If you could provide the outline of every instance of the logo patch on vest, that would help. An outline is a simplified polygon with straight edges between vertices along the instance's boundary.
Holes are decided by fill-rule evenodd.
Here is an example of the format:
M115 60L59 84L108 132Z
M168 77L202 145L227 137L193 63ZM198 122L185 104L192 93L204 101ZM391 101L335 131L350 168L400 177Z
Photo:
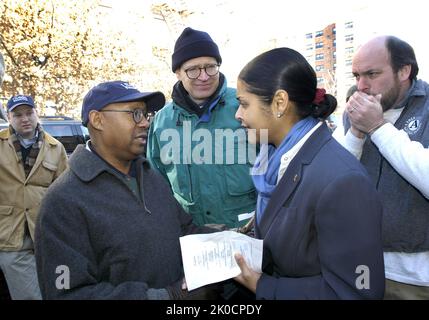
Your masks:
M409 119L408 119L405 124L404 127L404 131L408 133L409 135L413 135L417 133L419 130L421 126L422 121L421 123L420 117L413 117Z

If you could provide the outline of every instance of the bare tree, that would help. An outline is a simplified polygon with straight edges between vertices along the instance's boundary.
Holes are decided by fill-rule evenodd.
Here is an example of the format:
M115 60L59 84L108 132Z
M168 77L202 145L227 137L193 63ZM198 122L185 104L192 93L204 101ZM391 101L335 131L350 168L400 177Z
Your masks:
M1 0L0 5L0 51L4 54L6 62L6 76L3 85L3 96L7 97L20 93L32 95L41 106L47 101L52 101L58 106L58 113L68 114L81 104L82 95L86 92L93 83L111 79L119 79L123 75L135 73L139 66L131 61L123 42L123 35L113 30L103 30L97 22L105 12L98 7L99 0L78 0L74 1L64 0ZM102 30L108 34L101 34Z

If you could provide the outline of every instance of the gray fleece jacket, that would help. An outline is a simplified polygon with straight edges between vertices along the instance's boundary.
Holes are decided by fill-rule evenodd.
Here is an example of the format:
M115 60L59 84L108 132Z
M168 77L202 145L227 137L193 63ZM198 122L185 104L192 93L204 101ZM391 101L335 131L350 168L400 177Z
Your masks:
M35 249L38 277L43 299L169 299L165 288L183 278L179 237L186 234L214 231L208 228L193 226L191 216L185 213L172 195L167 182L142 158L138 160L137 177L140 188L140 196L134 194L117 171L83 146L79 146L70 158L70 168L50 186L42 203L36 230Z

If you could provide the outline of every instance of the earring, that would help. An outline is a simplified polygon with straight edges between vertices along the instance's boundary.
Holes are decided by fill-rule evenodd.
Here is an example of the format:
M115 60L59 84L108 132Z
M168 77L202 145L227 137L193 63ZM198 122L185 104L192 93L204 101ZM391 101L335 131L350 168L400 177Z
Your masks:
M281 113L277 113L277 118L279 118L284 114Z

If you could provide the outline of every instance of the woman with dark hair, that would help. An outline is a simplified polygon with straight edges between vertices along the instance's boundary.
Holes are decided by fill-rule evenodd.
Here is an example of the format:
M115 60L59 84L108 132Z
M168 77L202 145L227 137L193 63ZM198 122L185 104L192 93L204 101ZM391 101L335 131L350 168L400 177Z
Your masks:
M264 255L261 274L250 269L241 255L237 254L236 259L242 272L235 280L254 292L257 299L375 299L384 297L384 271L381 234L381 218L382 208L376 191L360 163L347 151L334 140L324 120L336 109L336 99L317 87L316 73L301 54L289 48L278 48L261 54L246 65L238 77L237 95L240 105L235 116L248 131L250 141L261 144L261 151L255 163L252 175L258 194L255 224L255 236L264 240Z

